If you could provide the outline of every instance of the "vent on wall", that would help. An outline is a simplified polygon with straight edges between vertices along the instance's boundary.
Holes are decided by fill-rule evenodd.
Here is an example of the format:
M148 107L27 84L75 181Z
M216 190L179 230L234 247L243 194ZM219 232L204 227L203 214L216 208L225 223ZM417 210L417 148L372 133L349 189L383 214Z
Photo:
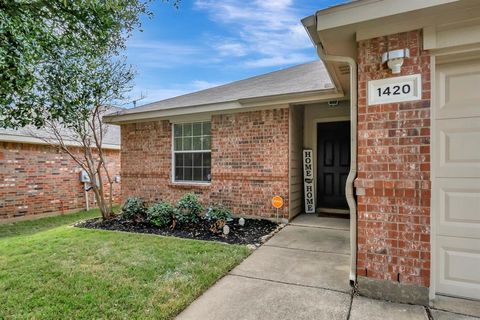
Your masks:
M340 75L348 75L350 73L350 69L348 64L341 64L343 65L339 65L338 68Z

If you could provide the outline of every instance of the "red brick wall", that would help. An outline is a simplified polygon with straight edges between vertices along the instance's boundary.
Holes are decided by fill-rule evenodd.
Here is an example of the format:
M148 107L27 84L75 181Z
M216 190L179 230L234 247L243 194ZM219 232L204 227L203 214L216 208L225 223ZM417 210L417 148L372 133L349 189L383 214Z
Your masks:
M79 182L80 167L66 154L61 153L54 148L44 145L4 142L0 142L0 220L18 218L53 213L61 213L85 207L83 184ZM110 171L114 175L120 174L120 151L106 150ZM114 195L117 203L119 199L120 185L114 184ZM93 199L93 192L88 195Z
M357 269L358 275L429 287L430 259L430 115L430 53L421 49L422 37L420 30L358 42L358 87L359 91L358 108L358 177L355 184L358 189L358 254ZM404 60L401 75L422 74L422 101L367 106L367 80L386 78L394 76L385 64L381 64L381 56L385 51L409 47L411 57Z
M221 203L232 209L235 214L270 217L275 215L270 202L273 195L282 195L286 205L280 212L283 217L288 218L288 121L289 113L288 108L279 109L212 116L212 180L210 185L179 185L171 182L172 151L171 146L171 124L167 121L155 121L122 125L122 197L139 196L149 201L164 200L175 202L186 192L193 192L199 195L204 204Z

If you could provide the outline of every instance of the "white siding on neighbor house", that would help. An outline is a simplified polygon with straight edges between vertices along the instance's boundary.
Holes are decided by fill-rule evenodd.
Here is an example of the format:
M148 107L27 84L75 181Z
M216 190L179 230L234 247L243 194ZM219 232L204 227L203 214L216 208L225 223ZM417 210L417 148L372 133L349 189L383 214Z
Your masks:
M435 281L436 293L467 298L480 299L480 275L478 271L480 264L480 93L479 89L480 79L480 59L470 61L449 63L436 66L436 98L433 110L433 142L432 146L433 160L432 215L434 221L435 271Z
M289 176L290 185L289 192L289 220L292 219L303 211L303 188L302 179L303 171L302 162L304 119L304 106L290 106L290 119L289 160L289 167L290 165Z

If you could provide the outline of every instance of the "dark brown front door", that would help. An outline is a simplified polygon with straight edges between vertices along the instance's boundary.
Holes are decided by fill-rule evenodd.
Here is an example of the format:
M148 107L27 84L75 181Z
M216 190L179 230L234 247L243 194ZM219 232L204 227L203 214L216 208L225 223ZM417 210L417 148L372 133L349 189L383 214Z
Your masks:
M350 168L350 122L345 121L341 122L337 122L321 123L317 124L317 188L318 192L317 199L317 206L321 208L348 209L348 206L345 195L345 187L346 181Z

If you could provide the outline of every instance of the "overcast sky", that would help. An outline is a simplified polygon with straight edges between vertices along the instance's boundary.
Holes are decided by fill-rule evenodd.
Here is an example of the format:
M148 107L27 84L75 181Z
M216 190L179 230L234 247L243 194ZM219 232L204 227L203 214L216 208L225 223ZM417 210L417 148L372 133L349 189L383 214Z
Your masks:
M256 75L315 60L317 56L306 32L300 22L301 18L311 15L317 10L345 1L339 0L250 0L182 0L179 9L173 8L171 4L160 1L153 1L150 7L154 14L153 19L143 18L143 32L136 32L128 42L127 51L128 60L138 72L132 98L138 97L142 94L146 95L139 105L203 89Z

